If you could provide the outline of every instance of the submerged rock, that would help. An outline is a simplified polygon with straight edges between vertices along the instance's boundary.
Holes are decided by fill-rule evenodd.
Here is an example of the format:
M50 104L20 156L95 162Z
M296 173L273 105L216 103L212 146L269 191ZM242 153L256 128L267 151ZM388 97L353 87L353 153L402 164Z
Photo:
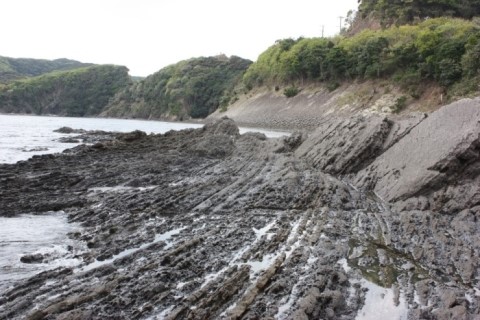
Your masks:
M78 267L45 272L17 284L0 295L0 318L187 319L259 319L354 319L361 314L380 317L439 318L474 318L480 315L479 266L480 256L480 203L476 199L478 183L478 99L451 105L427 117L419 116L399 120L367 116L326 119L318 130L309 134L297 133L289 138L267 139L260 134L239 135L237 126L229 119L222 119L204 127L157 135L133 133L122 139L115 135L97 145L75 147L64 154L41 156L13 165L0 165L0 206L11 215L31 211L64 210L71 221L81 223L83 230L70 236L85 243L87 249L79 256L84 262ZM435 136L443 136L442 129L455 127L463 123L462 129L436 143Z

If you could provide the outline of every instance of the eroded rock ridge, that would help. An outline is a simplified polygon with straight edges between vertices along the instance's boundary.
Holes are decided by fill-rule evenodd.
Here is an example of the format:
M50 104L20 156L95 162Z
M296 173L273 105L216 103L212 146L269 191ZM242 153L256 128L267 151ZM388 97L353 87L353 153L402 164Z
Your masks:
M414 319L477 319L480 315L479 265L480 237L480 99L460 101L428 115L413 115L407 118L392 119L375 115L357 115L350 117L326 117L314 132L293 134L282 139L267 139L263 134L249 133L241 135L233 121L225 118L204 127L157 135L138 133L112 135L111 139L88 146L83 144L58 155L43 155L12 165L0 165L0 205L3 215L64 210L72 222L82 223L82 231L70 235L88 247L81 255L82 264L74 268L58 268L19 282L0 296L0 318L63 319L354 319L368 313L368 304L384 301L383 309L392 317ZM375 297L375 290L384 290L381 297Z

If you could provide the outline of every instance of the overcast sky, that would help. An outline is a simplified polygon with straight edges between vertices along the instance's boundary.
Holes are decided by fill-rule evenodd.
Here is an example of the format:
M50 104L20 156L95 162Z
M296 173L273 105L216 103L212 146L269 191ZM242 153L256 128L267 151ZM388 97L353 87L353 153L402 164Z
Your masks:
M345 16L349 10L357 8L357 0L338 0L334 1L314 0L245 0L239 1L223 0L11 0L0 0L1 15L0 21L1 39L0 56L52 59L68 58L86 62L124 65L128 67L131 75L146 76L167 65L193 57L217 55L221 53L238 56L254 60L277 39L320 36L323 24L326 36L339 33L339 16Z

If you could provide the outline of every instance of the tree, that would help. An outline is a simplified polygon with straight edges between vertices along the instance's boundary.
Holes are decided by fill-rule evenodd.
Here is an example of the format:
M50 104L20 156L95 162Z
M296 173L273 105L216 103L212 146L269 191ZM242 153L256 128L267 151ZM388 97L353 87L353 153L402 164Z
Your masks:
M469 19L480 14L480 0L475 0L471 1L465 0L411 0L407 1L397 0L360 0L359 11L364 19L371 14L380 20L383 26L389 26L393 24L401 24L410 23L417 19L433 18L445 16L450 17L456 17Z

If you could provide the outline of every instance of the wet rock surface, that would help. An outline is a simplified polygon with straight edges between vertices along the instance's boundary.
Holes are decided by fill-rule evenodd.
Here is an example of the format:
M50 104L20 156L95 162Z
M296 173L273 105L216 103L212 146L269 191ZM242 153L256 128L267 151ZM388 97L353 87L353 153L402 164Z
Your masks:
M480 246L480 205L477 188L479 184L478 123L479 100L469 100L445 108L427 117L417 116L404 120L364 116L326 119L316 132L308 134L297 133L288 138L267 140L264 135L251 133L239 135L237 126L227 118L201 128L150 136L140 132L112 136L110 140L76 147L58 155L43 155L12 165L0 165L0 205L3 215L64 210L71 222L81 223L82 230L69 235L87 246L80 256L83 262L77 267L51 270L19 282L0 296L0 319L346 319L392 319L474 319L480 316L479 262ZM462 131L437 143L428 143L430 138L453 126ZM402 169L408 175L417 161L420 176L402 181ZM404 150L409 163L399 156L400 149ZM400 171L398 179L389 178L396 170ZM399 186L410 183L412 188Z

